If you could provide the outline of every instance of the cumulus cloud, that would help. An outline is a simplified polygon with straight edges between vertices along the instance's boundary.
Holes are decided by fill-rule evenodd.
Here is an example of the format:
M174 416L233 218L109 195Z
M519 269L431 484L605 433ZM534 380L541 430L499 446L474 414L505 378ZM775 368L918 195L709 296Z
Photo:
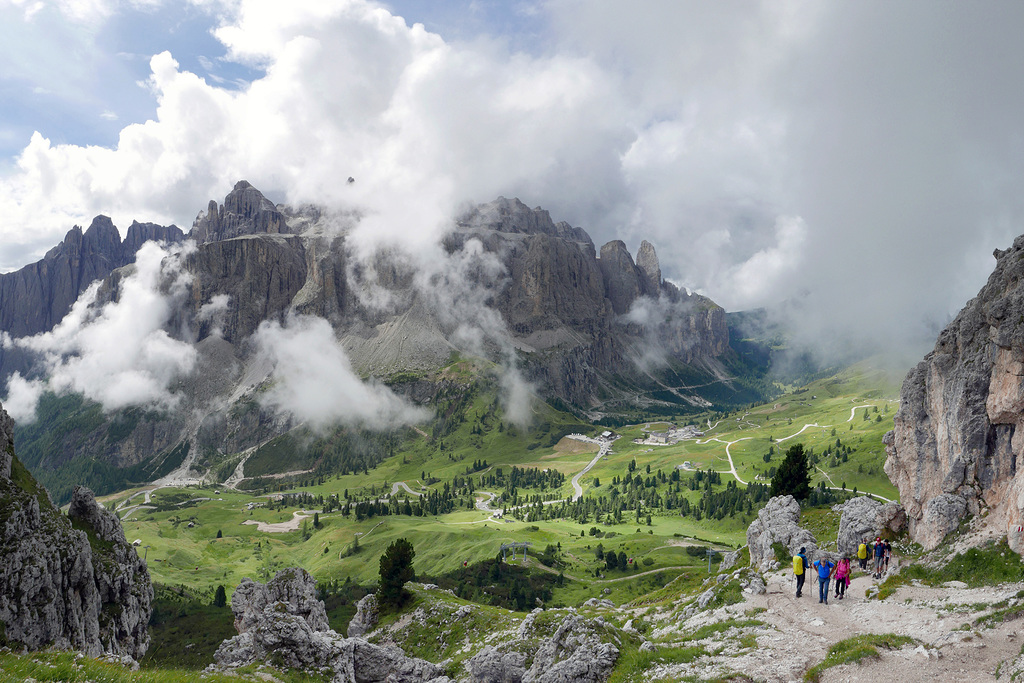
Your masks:
M38 354L42 378L30 380L16 374L8 382L6 404L12 404L23 421L32 421L37 397L46 389L59 393L76 392L101 403L105 410L114 410L131 405L145 405L160 408L172 408L179 400L170 389L176 379L191 372L196 362L196 352L190 344L172 338L165 329L191 278L179 269L180 257L193 243L167 249L150 241L139 250L134 270L120 283L118 300L97 305L100 282L93 283L73 306L71 311L53 330L30 337L5 339L5 344Z
M1024 23L1024 6L1012 3L819 3L810 1L617 3L552 0L539 6L547 36L532 52L517 50L514 38L483 36L450 42L365 0L343 2L240 0L219 5L217 35L231 60L263 71L248 87L233 91L184 70L170 52L153 56L148 84L158 104L153 120L124 126L115 147L81 147L38 133L27 142L11 172L0 178L0 211L5 215L3 269L56 242L67 228L103 211L125 226L134 218L187 225L207 199L221 196L240 178L293 203L317 202L360 212L350 243L366 256L382 246L414 251L435 245L458 204L514 194L592 232L596 240L647 238L657 245L665 276L734 310L811 292L803 301L801 329L860 331L887 342L918 338L973 295L993 264L983 255L1008 244L1024 223L1024 90L1014 87L1024 69L1024 45L1014 29Z
M335 338L331 325L324 319L311 316L292 315L283 323L267 321L262 323L252 338L257 353L273 367L270 387L257 397L262 406L284 414L289 414L319 430L336 423L355 424L381 429L412 424L429 418L428 412L410 405L384 386L373 383L364 383L353 371L347 355Z

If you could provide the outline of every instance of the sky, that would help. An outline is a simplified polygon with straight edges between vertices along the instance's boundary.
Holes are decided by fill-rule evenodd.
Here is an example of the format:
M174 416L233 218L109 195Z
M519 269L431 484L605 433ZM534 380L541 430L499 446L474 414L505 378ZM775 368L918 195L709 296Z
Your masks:
M0 272L37 260L74 225L106 213L124 233L133 219L190 226L198 212L244 177L275 201L360 211L353 242L369 250L381 244L428 250L451 225L452 217L464 204L514 196L588 231L598 244L622 238L634 255L642 238L656 245L664 276L735 311L786 303L799 334L823 347L856 340L886 348L923 349L984 282L994 265L992 250L1006 248L1024 229L1024 6L1018 2L740 0L696 1L527 0L489 1L243 0L0 0Z

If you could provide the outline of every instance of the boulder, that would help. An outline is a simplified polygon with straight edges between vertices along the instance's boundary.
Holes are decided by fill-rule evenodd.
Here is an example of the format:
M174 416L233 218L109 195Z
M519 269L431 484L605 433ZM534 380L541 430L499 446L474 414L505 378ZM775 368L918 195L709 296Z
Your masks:
M266 585L244 578L232 595L231 608L235 617L235 626L240 634L246 633L264 620L264 613L268 605L279 611L284 610L289 614L301 617L313 631L326 631L330 629L323 602L316 598L315 579L302 568L290 568L278 572Z
M489 644L468 660L467 667L473 683L520 683L526 671L525 666L526 656L519 652L502 652Z
M817 541L809 531L799 526L800 512L799 504L792 495L773 497L758 513L758 518L752 522L747 531L747 544L749 549L752 567L760 571L767 571L780 568L772 544L779 543L785 546L788 555L796 555L801 547L806 547L809 559L813 561L818 553Z
M735 566L742 554L742 548L735 551L725 553L719 567L719 573L731 570Z
M347 630L348 637L352 637L363 636L377 625L379 609L377 600L375 594L371 593L365 596L356 603L356 613L350 621Z
M865 496L858 496L832 508L841 513L839 528L837 538L837 552L842 555L850 555L856 553L859 543L866 538L873 539L882 535L898 534L906 530L906 514L898 503L883 504Z

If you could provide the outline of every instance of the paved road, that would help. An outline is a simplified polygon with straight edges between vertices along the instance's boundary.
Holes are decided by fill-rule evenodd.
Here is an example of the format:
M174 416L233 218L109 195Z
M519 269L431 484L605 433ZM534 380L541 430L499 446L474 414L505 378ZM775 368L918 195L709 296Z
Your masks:
M393 483L391 490L391 496L395 496L398 494L399 488L403 488L410 494L419 497L423 494L412 490L404 481Z
M574 494L572 500L575 501L581 498L583 494L583 489L579 482L581 478L594 467L601 458L609 453L611 446L611 442L603 439L592 439L571 435L570 438L599 444L600 448L599 452L589 464L572 478L571 482L574 489Z

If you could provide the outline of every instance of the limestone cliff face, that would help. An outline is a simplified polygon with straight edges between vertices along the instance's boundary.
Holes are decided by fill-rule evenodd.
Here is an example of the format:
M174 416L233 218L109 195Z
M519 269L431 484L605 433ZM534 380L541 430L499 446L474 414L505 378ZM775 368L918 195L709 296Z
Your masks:
M177 227L133 223L123 245L117 230L107 216L97 216L86 231L76 226L69 231L62 242L48 252L42 260L14 272L0 275L0 329L15 337L29 336L52 329L68 312L81 293L94 281L105 278L115 269L134 262L136 252L143 242L154 239L176 242L184 237Z
M153 594L147 566L126 541L118 518L101 507L87 488L76 489L67 518L51 504L48 494L39 486L13 453L11 420L0 406L0 561L5 569L0 574L0 640L9 645L38 649L51 646L77 649L93 656L106 653L140 658L149 645L148 625Z
M486 250L497 253L505 265L506 280L493 302L505 321L524 360L527 376L541 387L543 392L582 407L614 392L614 385L634 383L650 365L652 357L662 366L670 362L714 364L716 359L729 351L725 312L709 299L680 292L675 286L662 280L659 261L653 245L643 241L635 263L624 242L616 240L602 246L599 257L587 232L564 223L554 223L546 211L530 208L518 200L501 199L475 208L458 220L459 230L445 242L449 252L460 250L468 239L479 239Z
M897 487L908 515L911 537L932 549L967 515L988 511L986 520L1008 534L1009 545L1018 553L1024 552L1024 478L1017 469L1024 449L1024 249L1024 236L1017 238L1010 250L994 252L998 264L984 287L940 334L935 347L905 378L901 392L901 406L894 419L894 430L886 435L887 453L885 471Z
M556 398L583 410L623 400L628 407L642 394L646 405L711 404L682 385L680 377L703 373L711 383L730 381L717 359L730 352L724 312L708 299L681 292L664 280L653 244L642 242L635 261L622 241L609 242L599 252L585 230L552 220L548 212L505 197L473 208L460 216L442 245L452 259L425 279L416 256L384 248L367 258L355 257L340 226L354 217L327 215L313 207L276 207L248 182L239 181L221 203L214 201L198 216L189 235L197 244L181 253L180 267L165 270L164 291L182 274L186 293L174 299L166 333L195 346L197 369L174 382L174 410L124 412L106 420L68 421L54 428L62 437L62 449L25 450L30 466L55 469L71 458L94 457L119 467L141 465L131 475L141 480L165 476L172 461L188 464L198 476L224 454L232 455L267 441L295 426L291 417L262 409L255 397L273 368L255 352L251 337L265 321L284 323L292 313L313 315L328 320L358 375L386 379L405 375L429 376L462 351L505 364L512 355L520 373L546 398ZM180 240L178 229L134 222L122 244L109 220L99 218L86 234L74 233L41 264L48 269L66 252L107 255L101 267L82 269L61 305L66 309L93 278L105 278L96 302L105 303L117 298L132 269L119 267L148 239ZM434 394L420 382L402 392L430 404ZM487 328L479 345L462 338L467 317L474 332ZM51 329L61 317L55 313L34 323L33 330ZM15 369L0 355L0 379ZM0 302L0 312L13 316L19 308ZM468 297L473 310L455 310ZM437 379L433 393L446 390ZM61 282L40 276L38 282Z

